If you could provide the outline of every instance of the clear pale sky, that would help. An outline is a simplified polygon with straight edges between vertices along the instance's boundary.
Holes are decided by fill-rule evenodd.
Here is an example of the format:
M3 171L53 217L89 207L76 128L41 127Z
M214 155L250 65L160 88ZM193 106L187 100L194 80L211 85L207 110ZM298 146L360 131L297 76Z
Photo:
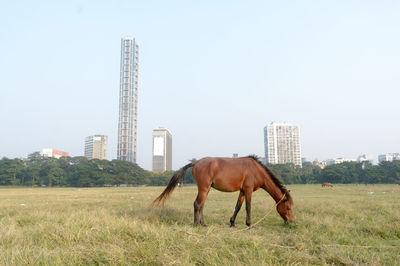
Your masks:
M84 137L95 134L103 134L109 136L108 159L116 159L118 116L120 42L121 36L134 36L139 43L139 75L138 142L137 163L145 169L151 169L152 129L159 126L168 127L173 135L173 169L187 164L189 159L210 156L224 156L256 154L264 157L263 140L263 127L273 121L294 123L300 127L302 155L309 160L339 157L355 158L364 153L373 155L376 162L378 153L400 152L400 2L383 0L303 1L173 1L3 1L0 5L0 157L24 157L43 148L53 148L70 152L71 156L84 155Z

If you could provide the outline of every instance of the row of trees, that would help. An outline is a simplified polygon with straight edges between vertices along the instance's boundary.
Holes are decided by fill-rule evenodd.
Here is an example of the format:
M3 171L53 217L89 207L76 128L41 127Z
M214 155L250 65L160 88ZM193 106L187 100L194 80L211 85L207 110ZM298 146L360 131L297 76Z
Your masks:
M43 157L38 152L29 155L26 160L4 158L0 160L0 185L44 186L74 186L78 187L101 186L117 186L122 184L139 185L163 185L169 181L174 172L170 171L162 173L154 173L143 169L136 164L124 161L116 160L111 161L94 159L89 160L85 157L63 157L58 159Z
M323 169L309 162L304 162L302 168L287 164L268 165L278 177L280 177L284 184L319 184L325 182L347 184L355 183L358 184L373 184L386 183L391 184L395 183L400 184L400 160L390 162L383 162L378 165L374 165L368 162L356 163L358 162L346 162L339 164L328 165Z
M42 157L39 153L34 153L29 155L27 159L12 159L4 158L0 160L0 185L45 186L74 186L78 187L101 186L118 186L122 184L137 185L156 185L163 186L168 183L173 174L172 170L161 173L156 173L149 171L143 169L136 164L124 161L116 160L111 161L94 159L90 160L84 157L63 157L59 159ZM400 183L400 161L395 161L391 162L383 162L378 165L373 165L367 162L362 163L348 162L328 166L323 169L308 162L304 163L302 168L287 164L268 165L279 178L286 184L316 184L324 182L339 183L363 183L367 184L384 183ZM195 183L190 171L186 171L185 183Z

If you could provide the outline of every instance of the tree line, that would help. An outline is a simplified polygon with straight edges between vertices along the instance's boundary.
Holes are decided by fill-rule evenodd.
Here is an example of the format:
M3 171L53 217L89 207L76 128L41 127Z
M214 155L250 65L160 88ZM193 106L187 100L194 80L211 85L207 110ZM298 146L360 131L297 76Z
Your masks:
M85 157L62 157L58 159L43 157L38 152L30 154L27 159L17 159L1 158L0 163L0 185L25 186L62 186L83 187L106 186L119 186L123 184L135 186L145 185L158 186L167 185L173 174L173 170L160 173L155 173L144 169L134 163L117 160L108 161L95 159L89 160ZM323 169L306 161L301 168L290 164L282 164L266 165L286 184L317 184L325 182L346 184L355 183L369 184L388 183L400 183L400 160L391 162L383 162L378 165L373 165L368 162L359 163L349 162L327 166ZM191 171L187 171L185 177L185 184L195 183Z
M39 152L29 154L27 159L14 159L2 158L0 161L0 185L27 186L62 186L83 187L106 186L119 186L123 184L136 186L143 185L163 185L167 183L173 175L173 171L168 171L161 173L155 173L144 169L134 163L118 160L114 160L110 161L106 160L93 159L89 160L85 157L80 156L76 157L62 157L58 159L41 156Z
M266 165L286 184L320 184L324 182L347 184L400 184L400 160L390 162L386 161L382 162L378 165L374 165L369 162L363 162L359 163L355 162L345 162L338 164L329 165L322 169L320 167L309 162L305 162L301 168L290 164L273 164Z

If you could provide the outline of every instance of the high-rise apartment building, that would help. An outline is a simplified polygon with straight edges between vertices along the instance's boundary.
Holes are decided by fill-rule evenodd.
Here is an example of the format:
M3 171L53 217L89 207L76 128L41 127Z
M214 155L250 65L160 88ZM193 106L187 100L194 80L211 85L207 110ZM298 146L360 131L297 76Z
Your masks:
M152 163L152 172L163 172L167 170L172 170L172 133L166 128L160 127L153 130L153 140Z
M89 136L85 138L85 147L84 156L89 159L94 159L107 160L107 149L108 137L103 135L92 135L94 136Z
M273 122L264 128L264 142L266 162L273 164L282 164L291 163L295 165L302 166L301 155L300 143L299 130L298 126L293 125L285 123L277 123Z
M136 162L137 138L137 111L138 99L137 101L138 93L138 44L134 37L123 37L121 40L121 52L120 75L120 86L119 109L118 141L117 159L132 162Z

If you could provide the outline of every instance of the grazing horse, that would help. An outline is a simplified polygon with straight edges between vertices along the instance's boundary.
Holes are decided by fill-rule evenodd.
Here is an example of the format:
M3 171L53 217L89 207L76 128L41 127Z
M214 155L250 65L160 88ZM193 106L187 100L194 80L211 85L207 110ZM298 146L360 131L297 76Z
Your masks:
M165 201L180 181L184 178L185 172L188 168L192 167L192 173L198 188L198 194L194 204L194 224L205 226L203 214L203 209L206 198L211 187L224 192L231 192L240 191L236 206L233 214L230 220L230 225L235 227L235 220L245 198L246 201L246 225L251 226L251 199L253 191L261 188L268 192L275 201L277 205L277 211L286 223L295 221L292 211L293 201L289 192L272 172L269 168L262 164L256 156L252 155L251 156L238 158L217 158L207 157L192 163L187 164L176 172L163 192L153 201L152 205L163 205Z
M332 184L328 182L324 182L323 184L322 182L322 187L333 187L333 185Z

